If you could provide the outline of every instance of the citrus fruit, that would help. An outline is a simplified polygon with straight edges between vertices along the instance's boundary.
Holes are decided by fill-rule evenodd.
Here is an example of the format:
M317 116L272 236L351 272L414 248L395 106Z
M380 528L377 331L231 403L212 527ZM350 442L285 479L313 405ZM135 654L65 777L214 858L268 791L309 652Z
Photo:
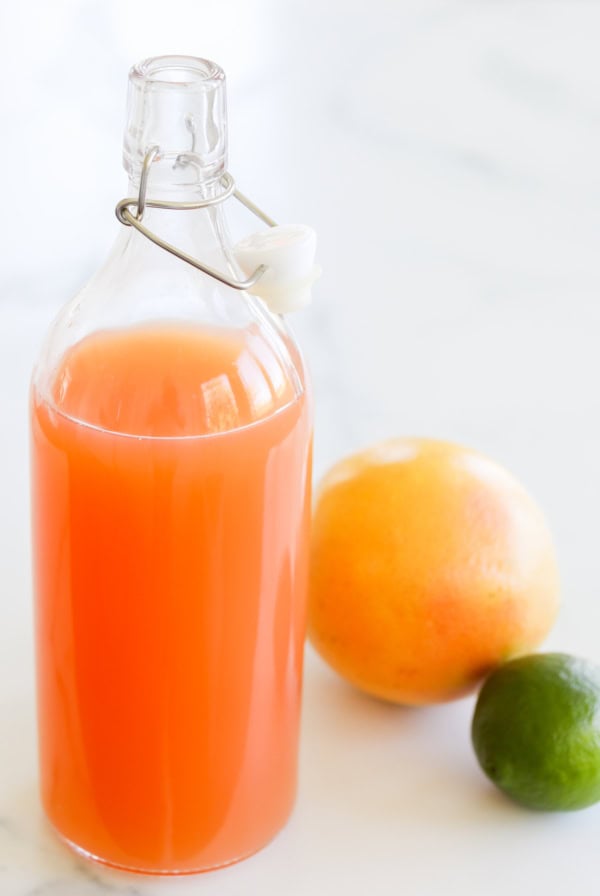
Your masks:
M484 772L498 787L519 803L538 810L571 810L583 808L600 800L600 668L589 662L559 652L520 657L495 670L486 681L478 697L472 725L472 740L477 757Z
M519 483L505 470L481 454L447 442L414 438L388 441L341 461L326 475L317 493L312 533L309 614L309 637L316 649L344 678L373 695L402 704L419 704L450 700L468 692L494 667L513 656L529 652L541 642L554 621L558 605L558 576L552 540L541 511Z

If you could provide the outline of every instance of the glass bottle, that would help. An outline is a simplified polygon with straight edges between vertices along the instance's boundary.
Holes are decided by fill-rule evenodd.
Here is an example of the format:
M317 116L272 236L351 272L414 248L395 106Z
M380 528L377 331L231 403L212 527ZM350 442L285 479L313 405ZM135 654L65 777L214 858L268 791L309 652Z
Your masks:
M295 794L304 625L312 420L310 393L301 356L281 316L270 313L260 299L215 280L157 247L132 227L123 227L106 264L56 318L31 380L32 505L41 795L47 817L64 840L85 856L125 869L164 874L190 873L229 864L263 847L287 821ZM225 79L222 71L211 62L187 56L148 59L131 70L124 156L131 196L137 197L144 160L154 146L146 191L150 200L191 203L220 195L226 163ZM239 276L220 204L191 210L145 207L143 223L169 242L229 276Z

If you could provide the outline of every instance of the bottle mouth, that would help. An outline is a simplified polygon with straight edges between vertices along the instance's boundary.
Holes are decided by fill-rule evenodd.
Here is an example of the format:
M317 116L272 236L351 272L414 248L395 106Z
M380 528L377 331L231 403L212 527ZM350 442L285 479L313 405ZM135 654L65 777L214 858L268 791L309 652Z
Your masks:
M150 191L179 190L203 185L218 180L226 169L227 135L225 77L223 70L212 61L191 56L166 55L148 58L134 65L129 74L128 114L124 138L123 157L126 170L134 183L138 183L147 153L155 146L158 150L149 180Z
M134 82L143 82L147 85L155 84L161 88L196 88L214 90L219 83L225 80L224 72L217 64L209 60L193 56L165 55L166 56L150 57L134 65L130 72L130 79Z

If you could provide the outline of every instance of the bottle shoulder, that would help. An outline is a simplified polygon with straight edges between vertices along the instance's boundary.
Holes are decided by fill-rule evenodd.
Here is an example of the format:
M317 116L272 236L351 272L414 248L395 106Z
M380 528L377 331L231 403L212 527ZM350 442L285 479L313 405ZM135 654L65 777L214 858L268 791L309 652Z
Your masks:
M129 240L118 240L106 264L59 314L49 331L33 376L34 398L71 419L107 430L139 435L174 436L220 432L245 426L273 414L307 394L306 368L295 340L283 321L269 312L260 299L230 289L195 271L182 277L183 263L175 261L175 277L146 265L138 277L132 276L130 252L135 252Z

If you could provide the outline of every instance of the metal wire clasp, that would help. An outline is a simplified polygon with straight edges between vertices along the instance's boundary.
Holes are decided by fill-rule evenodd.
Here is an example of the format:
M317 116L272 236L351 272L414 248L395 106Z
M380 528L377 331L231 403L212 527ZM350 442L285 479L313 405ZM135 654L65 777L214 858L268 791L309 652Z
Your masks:
M276 222L236 188L233 177L225 172L219 181L223 191L216 196L192 202L170 202L146 199L147 187L151 165L159 156L160 151L158 146L152 146L146 153L142 167L138 197L121 199L116 205L115 212L118 220L125 226L132 226L145 237L159 247L227 286L239 290L249 289L258 282L268 268L260 264L246 280L237 280L203 263L162 239L142 223L142 218L147 207L177 210L191 210L213 206L221 203L233 195L240 203L270 227L276 226Z

